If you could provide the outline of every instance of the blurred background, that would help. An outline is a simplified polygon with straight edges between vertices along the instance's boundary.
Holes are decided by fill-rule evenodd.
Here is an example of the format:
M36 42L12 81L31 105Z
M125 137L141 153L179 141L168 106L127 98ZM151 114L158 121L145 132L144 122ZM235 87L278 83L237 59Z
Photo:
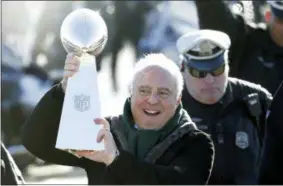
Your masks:
M67 54L63 48L60 39L60 29L62 22L67 15L75 9L84 7L100 11L108 27L109 38L104 50L97 58L97 66L99 90L102 102L102 112L103 116L115 115L121 113L125 99L128 95L128 80L135 62L143 54L151 52L162 52L178 63L178 56L175 44L178 37L189 30L198 29L198 20L195 6L193 1L1 1L1 7L2 17L1 62L1 138L23 173L27 183L46 184L82 184L87 183L84 171L78 168L55 165L39 160L27 151L21 144L20 134L23 124L39 100L51 87L62 79L64 62ZM258 22L262 21L263 2L257 1L227 1L235 13L244 14L247 20ZM115 105L115 107L106 108L107 105Z

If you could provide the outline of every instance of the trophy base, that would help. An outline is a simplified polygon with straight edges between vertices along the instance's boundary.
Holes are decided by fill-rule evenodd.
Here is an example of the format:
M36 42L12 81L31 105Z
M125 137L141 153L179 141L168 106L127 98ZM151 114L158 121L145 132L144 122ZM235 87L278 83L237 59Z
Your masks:
M77 151L79 150L71 149L61 149L79 158L82 158L82 156L77 155L76 152Z
M79 158L80 158L82 157L76 154L76 150L70 149L65 149L63 150Z

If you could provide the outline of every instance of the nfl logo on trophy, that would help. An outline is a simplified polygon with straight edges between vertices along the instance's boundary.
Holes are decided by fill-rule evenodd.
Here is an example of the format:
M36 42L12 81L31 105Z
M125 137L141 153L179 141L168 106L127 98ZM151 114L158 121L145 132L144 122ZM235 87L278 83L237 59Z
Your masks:
M89 109L90 107L90 96L80 95L77 96L77 94L74 99L74 108L79 111L82 112L83 112Z

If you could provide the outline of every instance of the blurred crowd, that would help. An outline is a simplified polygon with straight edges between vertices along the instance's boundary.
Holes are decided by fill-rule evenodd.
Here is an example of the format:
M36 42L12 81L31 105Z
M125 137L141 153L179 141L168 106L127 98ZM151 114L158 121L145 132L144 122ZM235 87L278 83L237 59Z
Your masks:
M60 38L60 27L65 17L74 10L83 7L98 10L106 22L108 29L108 40L106 46L101 54L96 58L98 74L101 70L104 56L111 56L111 83L113 92L119 91L117 71L118 55L126 43L130 45L133 49L136 60L146 53L157 52L161 52L177 63L179 62L179 56L176 45L177 39L185 33L192 30L196 30L200 28L196 6L194 1L2 1L2 43L1 72L2 76L1 81L2 88L1 101L1 113L2 117L1 128L1 140L5 145L22 172L27 166L35 162L36 158L25 149L22 145L20 135L23 124L31 113L33 109L43 95L54 85L61 81L63 74L63 70L65 59L67 54L62 45ZM266 1L228 1L229 7L234 14L241 14L247 22L260 23L265 22L264 16L264 12L267 8Z

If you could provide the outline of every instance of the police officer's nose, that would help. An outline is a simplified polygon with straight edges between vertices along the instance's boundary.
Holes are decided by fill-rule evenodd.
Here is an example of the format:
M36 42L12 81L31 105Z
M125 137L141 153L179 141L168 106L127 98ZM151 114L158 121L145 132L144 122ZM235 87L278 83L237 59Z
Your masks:
M205 76L207 77L204 77L204 81L208 84L210 84L214 82L215 80L213 76L209 73Z
M159 99L158 95L155 93L151 93L151 94L148 99L148 101L150 104L154 104L158 103Z

